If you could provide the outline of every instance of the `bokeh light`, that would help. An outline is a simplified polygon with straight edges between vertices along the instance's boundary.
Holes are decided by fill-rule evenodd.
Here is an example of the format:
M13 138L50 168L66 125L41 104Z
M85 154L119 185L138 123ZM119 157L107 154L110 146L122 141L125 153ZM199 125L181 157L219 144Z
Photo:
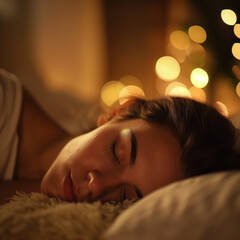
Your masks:
M239 82L236 87L236 92L239 97L240 97L240 82Z
M190 94L191 92L192 99L202 102L206 102L206 95L203 89L195 87L196 86L191 86L193 87L189 88Z
M167 49L168 52L169 50L170 55L176 59L179 63L183 63L186 59L187 56L186 51L187 50L182 50L175 48L172 44L168 44Z
M175 79L179 76L180 72L180 66L176 59L172 57L168 56L164 56L164 57L159 58L156 63L155 70L158 77L166 81L171 81Z
M240 60L240 43L234 43L232 47L232 53L235 58L239 60Z
M239 39L240 37L240 24L235 24L234 28L233 31L234 29L234 33Z
M165 90L165 95L169 95L169 92L173 89L177 87L182 87L186 88L186 87L183 83L176 81L173 82L169 84L168 85Z
M196 25L192 26L188 29L189 38L190 37L194 42L198 43L202 43L206 41L207 36L206 32L203 27Z
M237 79L240 80L240 66L236 65L235 64L232 68L232 72Z
M175 31L170 34L170 41L173 46L178 49L183 50L188 48L190 43L190 40L188 36L185 32L181 31Z
M195 68L191 73L190 78L193 85L199 88L204 88L208 83L209 79L208 75L206 71L200 68Z
M187 88L181 87L175 87L177 88L173 88L169 93L170 96L174 96L183 97L191 98L191 94Z
M145 96L145 95L142 89L137 86L133 85L130 85L125 87L120 91L119 96L119 102L121 106L123 104L133 97L144 98Z
M132 85L139 86L137 87L143 88L142 82L136 77L134 76L129 75L122 77L119 81L125 85L125 86Z
M232 26L236 24L237 18L237 17L234 11L229 9L225 9L221 11L221 17L224 23L226 23L228 25L232 25Z
M102 87L101 93L101 97L104 104L109 107L111 106L118 101L118 97L120 92L124 87L124 85L118 81L111 81L107 83Z
M186 97L190 98L191 96L191 94L187 88L183 83L176 81L177 82L173 82L168 85L165 91L165 95L168 96L175 96Z
M228 110L225 104L220 101L216 101L216 107L219 112L223 115L227 117L228 115Z
M194 63L198 64L198 66L203 66L205 62L206 56L206 52L202 45L196 43L192 43L190 47L188 48L186 52L187 52L188 58Z

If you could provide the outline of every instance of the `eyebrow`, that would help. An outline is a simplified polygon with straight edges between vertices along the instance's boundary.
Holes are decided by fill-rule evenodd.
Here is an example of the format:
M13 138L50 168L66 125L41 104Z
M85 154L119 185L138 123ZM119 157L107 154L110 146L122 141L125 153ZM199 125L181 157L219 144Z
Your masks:
M137 147L137 141L135 136L131 128L131 147L130 160L130 164L133 165L134 165L136 161Z

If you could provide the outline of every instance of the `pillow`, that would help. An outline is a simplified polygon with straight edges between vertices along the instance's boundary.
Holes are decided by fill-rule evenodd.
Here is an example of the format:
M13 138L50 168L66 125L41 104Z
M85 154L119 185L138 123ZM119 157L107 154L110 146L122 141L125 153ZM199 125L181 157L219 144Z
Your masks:
M103 239L108 240L144 240L148 239L155 240L159 239L170 240L190 239L199 240L197 239L211 240L215 239L222 240L238 240L240 235L240 171L227 171L229 172L214 173L176 182L154 192L141 200L122 213L105 233Z

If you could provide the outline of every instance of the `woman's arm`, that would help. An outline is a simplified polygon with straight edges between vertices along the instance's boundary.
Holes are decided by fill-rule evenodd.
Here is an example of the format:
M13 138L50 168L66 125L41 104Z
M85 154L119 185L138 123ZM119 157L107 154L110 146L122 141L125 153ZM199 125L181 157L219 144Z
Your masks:
M26 90L23 90L23 98L22 107L18 130L19 132L19 148L15 171L14 179L41 179L52 163L64 145L70 140L71 136L65 131L48 116Z

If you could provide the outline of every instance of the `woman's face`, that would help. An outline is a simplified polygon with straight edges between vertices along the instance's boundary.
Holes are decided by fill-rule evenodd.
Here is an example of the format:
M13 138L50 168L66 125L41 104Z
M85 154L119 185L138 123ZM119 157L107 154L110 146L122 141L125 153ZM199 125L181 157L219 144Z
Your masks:
M77 137L71 140L63 149L44 177L41 186L42 192L52 196L56 196L68 201L94 201L98 200L105 201L122 201L126 199L138 199L163 186L183 178L183 174L180 160L181 152L180 145L169 129L155 124L151 124L141 119L133 119L135 120L115 121L111 121L96 129L86 134Z

